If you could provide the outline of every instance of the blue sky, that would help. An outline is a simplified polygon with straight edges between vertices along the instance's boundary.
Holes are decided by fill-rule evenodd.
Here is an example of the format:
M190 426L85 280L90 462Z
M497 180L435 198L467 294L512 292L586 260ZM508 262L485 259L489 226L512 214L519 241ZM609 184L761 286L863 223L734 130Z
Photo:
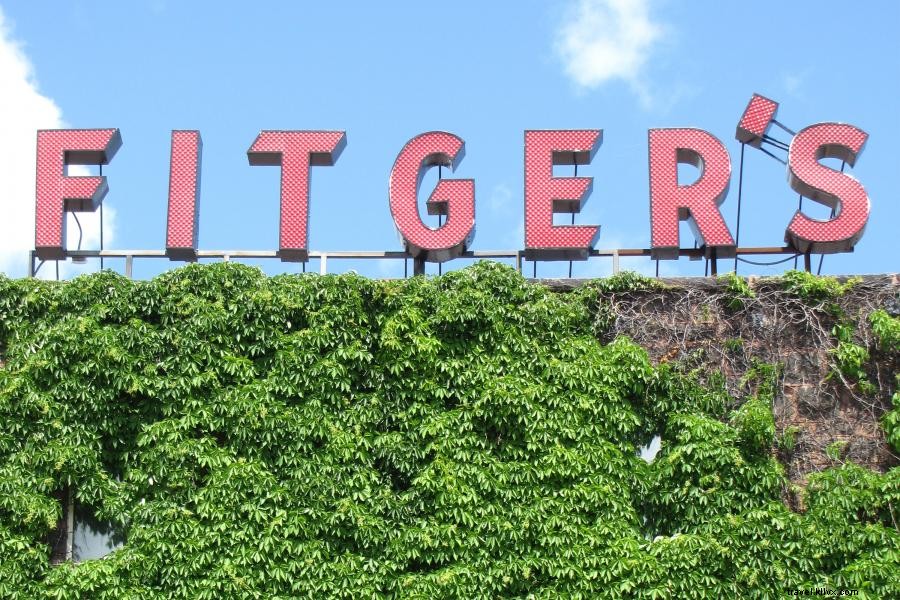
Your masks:
M780 102L778 120L795 130L819 121L851 122L871 135L852 173L868 191L873 209L867 230L853 254L825 256L822 273L898 272L898 155L892 145L900 136L900 45L895 29L900 20L900 2L750 2L609 0L425 3L331 2L39 2L0 2L0 126L4 216L0 222L0 270L21 277L32 242L34 130L46 127L119 127L125 144L108 167L107 248L160 249L164 247L170 130L199 129L204 142L200 226L201 249L276 249L278 229L278 169L248 166L246 152L260 129L342 129L349 144L334 167L313 169L309 239L311 250L401 250L388 207L388 178L393 161L408 139L427 130L447 130L466 140L466 156L453 176L476 179L476 250L523 248L523 133L525 129L603 128L605 139L592 164L578 173L595 177L592 196L575 222L602 226L597 248L649 247L648 128L698 126L722 140L732 157L732 189L721 209L734 233L740 146L733 130L754 91ZM740 245L779 246L798 202L781 165L757 150L746 149ZM355 270L373 277L403 276L403 262L329 262L329 271ZM703 262L662 261L661 274L703 275ZM574 276L605 275L611 270L609 259L574 264ZM147 278L178 263L154 260L135 263L135 276ZM563 276L568 263L539 263L538 276ZM82 218L88 229L84 247L97 247L96 216ZM268 273L300 270L298 263L259 262ZM786 267L741 266L739 274L779 273ZM650 261L622 259L622 267L653 272ZM807 215L825 219L829 210L806 200ZM694 244L687 225L682 228L682 246ZM63 267L65 276L97 267ZM437 175L431 173L422 187L425 198ZM461 268L470 262L457 259L443 268ZM720 261L720 271L731 270L733 261ZM107 263L121 271L121 260Z

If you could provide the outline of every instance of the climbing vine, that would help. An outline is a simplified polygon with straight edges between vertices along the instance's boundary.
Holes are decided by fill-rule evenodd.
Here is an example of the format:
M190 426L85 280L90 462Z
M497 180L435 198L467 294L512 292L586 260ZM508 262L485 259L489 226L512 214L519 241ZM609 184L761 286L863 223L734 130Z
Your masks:
M683 360L652 362L645 348L617 333L632 318L618 304L625 295L661 293L658 284L631 274L562 294L526 281L512 269L488 262L436 278L377 282L354 275L267 277L255 268L226 263L183 267L142 283L104 272L63 283L0 279L0 598L583 598L782 597L788 590L846 586L874 598L900 595L900 470L879 473L844 461L810 478L802 513L782 502L787 479L777 455L772 406L779 369L759 364L746 393L729 388L723 379L698 374ZM122 531L126 543L102 559L51 566L46 540L61 516L59 491L70 486L79 501ZM659 435L663 448L651 463L637 452ZM760 299L736 284L733 311Z

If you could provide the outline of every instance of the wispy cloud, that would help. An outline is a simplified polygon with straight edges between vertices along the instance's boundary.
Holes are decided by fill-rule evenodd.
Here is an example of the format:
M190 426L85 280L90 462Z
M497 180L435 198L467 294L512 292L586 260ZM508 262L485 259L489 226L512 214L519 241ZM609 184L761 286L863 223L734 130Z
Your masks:
M149 5L150 10L154 15L160 15L166 12L167 8L167 4L166 0L150 0Z
M652 102L644 77L643 71L657 42L663 37L663 27L651 20L649 8L650 0L580 0L569 11L556 36L556 51L563 62L566 74L582 89L593 89L612 81L619 80L626 82L646 106Z
M0 8L0 117L0 129L4 141L0 148L0 181L2 185L2 217L0 221L0 271L12 276L27 275L27 252L34 247L35 149L37 129L65 128L60 108L53 101L39 92L32 66L21 45L13 36L5 15ZM79 216L84 229L83 248L97 247L99 243L99 215ZM114 212L108 205L105 209L105 242L111 241ZM77 244L77 228L70 214L67 226L70 248ZM69 274L86 268L66 266L60 272ZM73 168L69 170L72 175L87 174L86 170Z
M807 68L800 71L787 72L782 75L782 84L783 88L787 94L794 97L801 98L805 95L806 88L806 84L810 74L810 69Z

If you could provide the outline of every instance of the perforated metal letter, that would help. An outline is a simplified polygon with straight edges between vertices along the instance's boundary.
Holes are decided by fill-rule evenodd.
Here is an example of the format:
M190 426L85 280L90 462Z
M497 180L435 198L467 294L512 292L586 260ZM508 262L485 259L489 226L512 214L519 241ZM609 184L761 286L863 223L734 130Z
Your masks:
M822 165L817 161L827 157L838 158L853 166L864 147L869 134L854 126L836 123L822 123L807 127L797 133L791 142L788 163L788 176L791 187L800 194L834 209L834 217L826 221L812 219L797 210L785 233L785 240L801 252L830 253L850 251L862 236L869 217L870 201L864 188L854 177Z
M475 188L473 179L440 179L427 201L427 212L432 215L447 215L447 221L437 228L431 228L424 224L419 214L417 203L418 193L425 171L430 167L441 165L455 170L465 154L464 141L456 135L445 132L428 132L412 138L399 153L392 169L389 184L389 200L392 217L405 248L412 255L433 262L444 262L460 255L471 244L475 229Z
M261 131L247 153L250 165L281 166L279 250L278 254L282 261L305 262L308 258L308 210L311 166L333 166L346 145L346 136L344 131L268 131Z
M600 234L600 225L553 225L553 213L578 213L587 201L592 188L593 177L553 177L553 165L580 165L589 164L602 142L602 130L530 130L525 132L525 257L531 260L585 260Z
M649 129L649 147L651 223L651 256L658 259L676 259L679 254L679 220L688 220L696 238L706 249L707 257L714 248L718 258L733 257L736 250L735 243L718 207L726 197L730 181L731 163L727 151L720 141L706 131L688 128ZM700 176L693 184L680 185L678 179L678 163L695 165L700 171Z
M108 164L123 143L118 129L71 129L67 130L38 130L37 135L37 152L35 226L35 244L36 256L42 260L56 260L65 258L65 211L94 212L108 192L106 176L66 176L66 165L91 165Z
M778 108L778 103L758 94L753 94L740 120L736 130L736 139L757 148L761 146L763 137L774 118Z
M171 260L195 260L198 242L200 181L202 142L199 131L173 130L172 134L169 183L168 214L166 240L166 253Z

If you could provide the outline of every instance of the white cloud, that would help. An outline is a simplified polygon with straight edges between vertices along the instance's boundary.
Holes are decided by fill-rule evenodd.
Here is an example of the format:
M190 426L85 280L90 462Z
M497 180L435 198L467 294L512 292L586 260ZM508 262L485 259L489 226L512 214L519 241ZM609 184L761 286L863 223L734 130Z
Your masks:
M660 41L663 31L660 25L651 21L649 13L649 0L579 0L557 32L556 49L564 64L566 74L579 86L586 89L592 89L614 80L621 80L627 83L646 105L650 102L649 92L643 78L642 72L656 42Z
M35 149L37 129L65 128L60 109L53 100L39 93L31 64L18 41L14 39L4 14L0 8L0 137L0 181L2 185L2 217L0 221L0 271L10 276L23 276L27 274L28 253L34 246ZM99 248L99 215L81 214L80 218L84 231L83 248ZM106 205L104 235L106 243L112 242L114 211ZM67 226L69 247L74 248L78 240L77 227L71 214ZM69 263L59 269L61 276L84 270L96 270L96 266L74 267ZM55 277L55 270L52 264L42 268L41 277ZM70 171L72 175L88 174L83 167L73 167Z
M807 80L810 74L810 69L804 69L803 71L784 73L782 77L782 86L788 95L803 99Z
M797 75L789 74L784 76L784 86L788 93L792 94L796 93L799 89L802 83L802 78Z
M167 2L164 0L150 0L149 7L151 12L156 15L160 15L166 12L167 8Z

